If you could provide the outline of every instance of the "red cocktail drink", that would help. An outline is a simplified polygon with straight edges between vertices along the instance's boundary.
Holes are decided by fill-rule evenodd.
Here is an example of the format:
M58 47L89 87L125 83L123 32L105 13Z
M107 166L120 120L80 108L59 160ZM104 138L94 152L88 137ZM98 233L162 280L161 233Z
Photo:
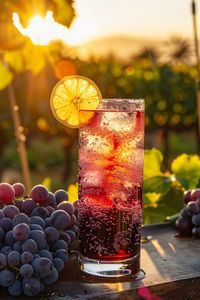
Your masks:
M103 100L99 109L95 110L94 115L91 119L88 124L80 128L79 135L79 244L80 257L79 260L82 270L93 275L106 276L123 276L129 274L133 274L139 271L139 262L142 215L142 186L143 164L144 128L144 100L115 100ZM91 113L91 111L85 111L85 113Z

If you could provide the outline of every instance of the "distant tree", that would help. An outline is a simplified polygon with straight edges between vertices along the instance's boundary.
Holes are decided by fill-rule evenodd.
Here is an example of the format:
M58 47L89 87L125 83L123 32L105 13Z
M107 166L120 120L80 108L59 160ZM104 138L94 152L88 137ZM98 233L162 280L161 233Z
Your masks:
M133 56L132 55L132 59L137 60L144 59L148 59L154 63L157 63L158 59L159 61L160 56L160 52L153 46L146 46L142 48L141 48L137 54Z
M191 59L192 53L192 49L190 41L180 36L173 36L165 43L166 49L166 56L168 61L174 63L188 63Z

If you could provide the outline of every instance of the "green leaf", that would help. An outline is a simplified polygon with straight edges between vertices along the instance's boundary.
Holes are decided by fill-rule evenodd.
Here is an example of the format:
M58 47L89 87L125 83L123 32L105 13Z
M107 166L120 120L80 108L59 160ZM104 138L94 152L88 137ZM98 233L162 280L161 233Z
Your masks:
M75 11L72 5L73 3L73 1L69 0L54 0L55 4L56 2L56 7L54 11L54 17L55 21L64 25L68 27L69 27L75 15Z
M161 176L157 176L145 179L144 182L144 192L152 192L159 193L163 196L170 190L172 182L170 176L166 176L162 175Z
M4 60L8 63L10 67L14 69L14 70L18 72L22 71L24 66L23 62L23 58L22 53L21 51L14 50L16 51L6 51L4 54Z
M159 199L158 205L154 207L151 205L147 206L149 205L143 207L143 223L145 224L149 224L163 222L167 217L175 214L179 212L183 206L183 201L182 199L183 195L183 191L178 187L174 185L169 191L163 198Z
M161 195L157 193L145 193L144 191L143 196L143 204L146 205L155 205L159 200Z
M150 150L145 150L144 157L144 179L150 178L156 176L158 176L162 174L161 169L161 165L163 160L163 156L160 150L153 148Z
M143 224L148 224L159 223L163 222L168 214L168 212L167 211L167 215L165 210L163 210L163 207L158 206L157 208L151 207L149 207L143 208ZM170 210L169 215L171 212Z
M193 155L183 154L179 156L172 162L171 169L172 171L175 175L177 180L183 185L185 189L191 189L196 187L197 186L200 179L200 157L197 155Z
M9 86L9 85L12 81L13 80L13 76L12 72L9 71L8 68L6 68L1 62L0 64L0 90L2 90L8 86Z

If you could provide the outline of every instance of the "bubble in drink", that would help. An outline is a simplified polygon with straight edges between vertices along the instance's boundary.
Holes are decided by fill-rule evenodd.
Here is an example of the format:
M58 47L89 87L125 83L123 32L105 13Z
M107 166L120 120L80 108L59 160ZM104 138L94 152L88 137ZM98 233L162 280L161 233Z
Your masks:
M82 142L81 142L85 149L86 150L91 154L91 151L95 153L94 154L102 155L106 155L110 154L113 149L114 149L112 141L113 140L108 138L110 137L103 135L97 133L99 132L87 131L83 134L81 134L81 136Z

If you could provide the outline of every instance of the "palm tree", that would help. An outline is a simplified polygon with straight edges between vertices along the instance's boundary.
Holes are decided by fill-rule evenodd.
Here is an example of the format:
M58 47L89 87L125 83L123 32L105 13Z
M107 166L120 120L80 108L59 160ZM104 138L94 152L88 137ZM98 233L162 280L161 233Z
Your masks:
M187 39L180 36L173 36L165 43L166 49L166 53L167 61L169 61L173 63L187 63L191 60L192 54L192 50L190 41L187 40Z

